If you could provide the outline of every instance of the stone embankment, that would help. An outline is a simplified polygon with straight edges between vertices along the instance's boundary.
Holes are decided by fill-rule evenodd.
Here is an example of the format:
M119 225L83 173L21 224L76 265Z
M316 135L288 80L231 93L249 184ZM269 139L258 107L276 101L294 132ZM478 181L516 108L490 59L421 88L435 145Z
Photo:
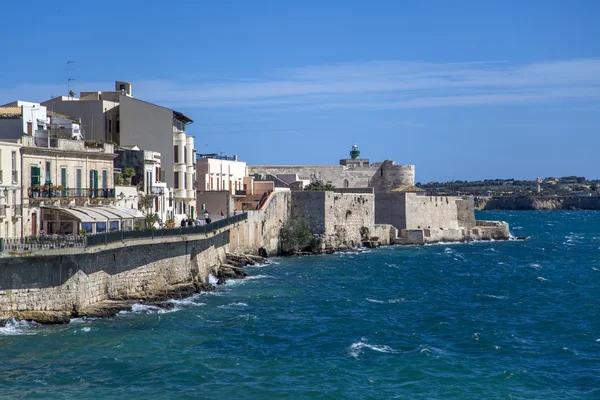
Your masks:
M523 196L515 197L504 196L500 197L477 197L475 203L477 209L482 210L600 210L600 196L562 196L558 197L550 196Z
M108 318L116 316L120 311L131 311L134 304L142 304L168 310L173 305L167 300L187 298L199 292L214 291L215 285L195 279L189 282L170 285L154 292L147 292L139 291L123 296L116 296L79 308L75 304L72 310L17 310L13 310L0 314L0 325L12 319L33 321L43 324L60 324L69 323L72 318ZM268 262L266 258L254 255L239 255L226 253L224 261L218 265L213 266L210 272L217 280L216 285L226 284L229 279L243 279L247 276L243 269L245 266ZM36 290L32 289L25 292L34 295Z

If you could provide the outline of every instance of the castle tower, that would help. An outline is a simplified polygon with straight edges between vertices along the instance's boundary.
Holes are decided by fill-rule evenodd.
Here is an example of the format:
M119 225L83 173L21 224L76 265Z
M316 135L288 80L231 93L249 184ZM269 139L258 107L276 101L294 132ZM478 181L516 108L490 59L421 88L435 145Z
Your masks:
M345 166L351 168L369 168L369 159L363 159L359 158L360 156L360 152L357 144L354 144L351 149L350 154L351 158L347 159L340 159L340 165Z
M539 176L536 181L536 189L537 193L540 193L541 191L541 185L542 181Z
M351 159L358 159L360 155L360 152L357 145L355 143L352 147L352 149L350 152Z

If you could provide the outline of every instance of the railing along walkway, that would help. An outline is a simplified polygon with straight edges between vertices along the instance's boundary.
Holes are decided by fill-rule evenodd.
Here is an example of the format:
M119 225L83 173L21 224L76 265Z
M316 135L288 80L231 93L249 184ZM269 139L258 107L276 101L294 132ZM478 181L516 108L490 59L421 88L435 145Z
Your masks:
M238 215L214 221L205 225L155 229L150 229L108 232L88 235L57 235L23 238L18 238L0 239L0 252L9 253L21 253L30 251L54 249L69 248L83 248L92 246L101 245L135 239L168 237L211 233L247 219L247 213L243 213Z

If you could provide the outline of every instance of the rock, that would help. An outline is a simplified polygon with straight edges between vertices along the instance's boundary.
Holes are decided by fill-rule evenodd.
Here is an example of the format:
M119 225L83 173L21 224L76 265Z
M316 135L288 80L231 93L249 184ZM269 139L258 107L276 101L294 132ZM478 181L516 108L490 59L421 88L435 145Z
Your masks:
M268 253L266 249L262 247L261 246L258 250L258 254L259 256L264 258L268 258Z
M268 261L267 258L261 256L251 255L246 255L246 257L253 261L255 263L262 264L267 262Z
M528 238L525 236L519 236L515 239L518 240L525 240Z
M369 248L376 248L381 246L380 242L371 240L367 240L369 241L363 241L362 244L364 247Z
M74 317L103 318L111 318L117 315L121 311L131 311L133 304L137 304L137 300L128 300L122 301L106 300L84 308L72 313Z
M202 282L196 282L195 284L197 292L206 292L215 291L216 289L216 287L210 283Z
M70 312L62 311L22 311L18 313L17 318L21 320L35 321L41 324L65 324L70 322L71 314Z
M227 263L231 264L237 267L242 267L247 265L251 265L255 264L255 262L245 255L226 254L226 257Z

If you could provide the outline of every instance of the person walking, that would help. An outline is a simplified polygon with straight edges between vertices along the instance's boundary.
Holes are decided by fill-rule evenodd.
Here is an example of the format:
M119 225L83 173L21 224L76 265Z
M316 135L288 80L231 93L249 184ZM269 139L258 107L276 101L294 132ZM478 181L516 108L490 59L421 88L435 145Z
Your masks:
M221 213L220 214L222 219L224 219L224 214L222 210L221 209Z

